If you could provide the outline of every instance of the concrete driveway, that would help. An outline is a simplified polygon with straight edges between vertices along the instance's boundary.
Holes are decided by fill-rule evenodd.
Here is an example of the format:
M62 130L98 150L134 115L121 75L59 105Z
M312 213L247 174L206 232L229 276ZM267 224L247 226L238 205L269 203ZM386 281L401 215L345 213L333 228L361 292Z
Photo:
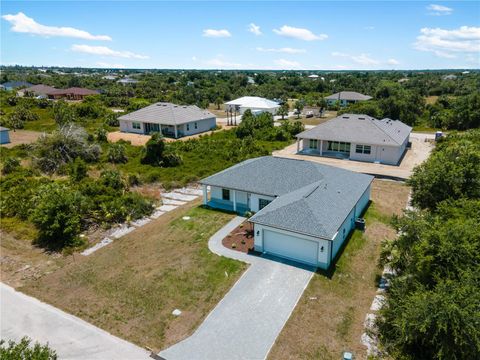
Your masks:
M435 139L433 134L415 133L411 133L410 140L412 144L411 149L408 149L399 166L397 166L356 161L346 159L342 159L323 157L312 155L303 155L297 154L297 143L290 145L281 150L273 152L273 156L299 159L316 162L343 168L347 170L364 173L380 177L389 177L404 180L412 176L413 168L423 162L429 157L430 153L434 146L429 140Z
M26 336L43 344L48 342L51 347L56 350L59 359L86 359L93 360L122 359L126 360L149 359L149 353L145 350L112 335L84 321L36 299L19 292L0 282L0 293L1 297L0 308L1 321L0 330L1 339L17 341Z
M159 353L162 358L169 360L183 359L194 360L206 359L213 360L217 359L225 360L244 359L253 360L266 358L277 337L291 314L313 274L312 269L304 269L287 264L250 255L226 248L221 244L222 239L246 219L237 217L210 238L209 245L210 250L217 254L249 263L250 266L233 287L217 305L192 336Z

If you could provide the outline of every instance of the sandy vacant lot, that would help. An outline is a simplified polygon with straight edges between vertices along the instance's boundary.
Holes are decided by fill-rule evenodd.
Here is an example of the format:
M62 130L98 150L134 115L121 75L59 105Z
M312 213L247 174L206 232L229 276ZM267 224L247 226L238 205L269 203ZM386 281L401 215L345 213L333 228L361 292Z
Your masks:
M378 176L392 177L400 179L406 179L411 176L413 168L427 159L434 146L430 140L434 136L430 134L412 133L410 139L412 143L411 149L408 149L399 166L379 164L342 159L330 158L311 155L302 155L296 154L297 150L297 143L290 145L283 149L273 153L274 156L293 158L317 162L343 168L347 170L375 175Z
M26 130L15 130L17 131L10 130L9 134L11 143L0 145L7 148L11 148L18 145L23 144L29 144L35 142L42 134L42 132Z

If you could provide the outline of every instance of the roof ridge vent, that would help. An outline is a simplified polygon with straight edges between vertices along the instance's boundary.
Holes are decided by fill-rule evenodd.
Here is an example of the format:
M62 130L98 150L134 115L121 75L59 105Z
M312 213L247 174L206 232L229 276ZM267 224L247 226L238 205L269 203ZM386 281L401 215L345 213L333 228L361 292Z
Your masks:
M348 116L342 116L342 118L347 119L351 118Z
M367 118L363 117L358 117L359 120L364 120Z

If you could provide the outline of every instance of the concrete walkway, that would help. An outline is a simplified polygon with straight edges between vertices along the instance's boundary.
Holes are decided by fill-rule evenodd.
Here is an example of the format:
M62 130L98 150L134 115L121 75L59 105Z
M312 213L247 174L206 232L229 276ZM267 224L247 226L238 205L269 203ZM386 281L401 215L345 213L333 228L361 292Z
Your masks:
M187 360L205 360L264 359L267 355L313 275L312 269L304 269L281 262L250 255L225 248L222 244L222 239L244 221L244 217L236 217L209 239L209 247L211 251L217 254L249 263L250 266L228 293L217 305L192 336L159 353L162 358L169 360L183 359Z
M43 344L48 342L50 346L56 351L59 359L86 359L91 360L100 359L104 360L113 359L135 360L140 359L149 359L149 353L145 350L112 335L76 317L15 290L0 282L1 308L1 322L0 331L1 339L17 341L26 336Z

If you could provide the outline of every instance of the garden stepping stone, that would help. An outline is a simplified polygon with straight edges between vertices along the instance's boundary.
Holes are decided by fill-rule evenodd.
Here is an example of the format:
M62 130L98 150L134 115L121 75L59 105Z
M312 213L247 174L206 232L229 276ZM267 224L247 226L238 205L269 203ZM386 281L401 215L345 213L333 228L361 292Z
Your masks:
M374 298L374 299L370 308L370 310L375 311L376 311L380 310L384 303L385 299L386 298L382 295L376 295Z
M149 223L152 219L147 217L143 217L145 218L142 218L132 222L131 225L135 226L136 227L140 227Z
M191 201L197 198L199 196L189 195L173 192L168 192L170 193L163 193L162 195L162 199L163 197L172 199L176 200L185 201Z
M186 202L177 200L170 199L166 198L162 198L162 201L163 205L175 205L180 206L186 204Z
M126 225L122 225L114 230L111 234L111 237L117 239L131 232L136 229L135 227Z
M113 240L107 237L107 238L102 239L100 242L89 248L80 253L82 254L80 255L87 256L91 254L99 249L104 247L113 242Z
M188 188L182 188L174 190L174 192L180 193L188 195L196 195L198 196L203 195L203 191L202 189Z
M164 214L165 214L165 212L160 210L158 210L154 212L150 217L153 219L157 219Z
M164 212L168 212L173 210L177 208L179 206L173 205L163 205L159 207L156 209Z

